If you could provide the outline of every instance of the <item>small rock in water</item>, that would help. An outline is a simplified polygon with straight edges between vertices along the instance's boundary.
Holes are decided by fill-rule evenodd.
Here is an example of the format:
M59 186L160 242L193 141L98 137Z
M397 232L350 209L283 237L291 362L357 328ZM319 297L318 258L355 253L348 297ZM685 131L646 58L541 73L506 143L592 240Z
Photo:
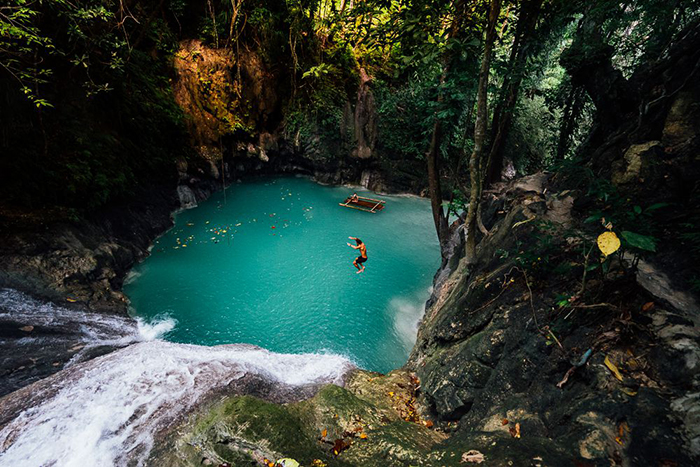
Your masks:
M28 326L24 326L20 328L19 327L20 331L21 331L29 333L33 331L34 330L34 326L30 325L26 325Z

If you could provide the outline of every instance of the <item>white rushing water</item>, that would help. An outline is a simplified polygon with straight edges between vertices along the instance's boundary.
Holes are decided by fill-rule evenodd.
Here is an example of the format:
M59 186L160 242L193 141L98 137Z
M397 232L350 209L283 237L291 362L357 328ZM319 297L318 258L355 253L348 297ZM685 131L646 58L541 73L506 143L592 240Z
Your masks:
M425 313L426 302L432 292L432 287L429 288L414 295L415 296L401 297L396 297L391 300L389 304L389 311L393 319L393 324L395 332L400 337L406 352L409 352L415 344L420 323Z
M277 354L250 345L228 345L209 347L171 343L158 340L140 342L169 327L163 322L150 326L130 324L128 319L90 314L42 304L36 308L21 302L24 295L5 290L0 293L0 302L6 310L11 305L47 325L52 322L60 327L73 322L88 336L98 336L102 340L130 340L137 343L89 361L77 364L22 390L19 400L11 394L1 401L22 405L18 415L0 429L0 466L103 466L143 464L153 446L155 434L180 419L208 395L249 374L259 375L271 382L295 386L319 383L339 383L352 365L345 357L334 355L305 354L301 355ZM114 333L110 337L110 325Z
M26 337L14 341L20 352L22 347L37 346L59 346L64 343L79 344L80 349L74 355L71 362L79 362L92 348L104 346L122 347L133 343L157 339L174 328L178 322L169 316L161 316L151 322L115 315L90 313L70 309L48 302L44 302L12 289L0 289L0 320L6 319L27 325L43 327L55 331L34 337L30 334Z

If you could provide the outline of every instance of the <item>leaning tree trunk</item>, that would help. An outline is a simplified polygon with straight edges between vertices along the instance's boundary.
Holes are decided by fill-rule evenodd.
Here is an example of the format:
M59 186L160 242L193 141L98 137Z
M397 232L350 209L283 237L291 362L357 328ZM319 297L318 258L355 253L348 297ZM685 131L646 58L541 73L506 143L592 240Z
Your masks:
M466 250L466 259L468 264L474 264L476 260L476 236L477 224L476 217L481 196L482 175L481 170L487 126L487 91L491 57L495 35L495 28L500 10L500 0L491 0L489 17L484 46L484 53L480 69L477 99L477 110L474 137L474 148L469 161L470 177L470 197L466 222L467 229Z
M444 246L447 240L448 234L448 226L447 217L442 205L442 192L440 180L440 173L438 160L442 129L441 121L436 117L434 123L430 146L427 156L428 182L431 205L436 230L441 247L441 251L444 257ZM441 102L440 97L437 102Z
M525 70L526 59L531 55L533 35L535 31L543 0L529 0L522 3L520 17L518 21L507 73L499 102L494 112L491 134L491 144L486 173L485 185L500 181L504 163L505 144L512 124L514 111Z

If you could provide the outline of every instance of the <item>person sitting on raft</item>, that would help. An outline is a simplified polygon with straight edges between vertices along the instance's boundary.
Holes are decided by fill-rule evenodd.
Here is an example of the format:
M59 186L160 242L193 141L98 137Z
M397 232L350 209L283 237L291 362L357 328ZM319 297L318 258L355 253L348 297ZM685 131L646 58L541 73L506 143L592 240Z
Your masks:
M357 274L361 273L365 270L365 266L362 264L368 260L366 246L359 238L353 237L348 238L356 241L357 245L353 245L349 243L346 244L354 249L359 249L361 254L353 261L353 265L358 269Z
M354 193L353 194L350 198L350 203L357 203L359 200L358 194Z

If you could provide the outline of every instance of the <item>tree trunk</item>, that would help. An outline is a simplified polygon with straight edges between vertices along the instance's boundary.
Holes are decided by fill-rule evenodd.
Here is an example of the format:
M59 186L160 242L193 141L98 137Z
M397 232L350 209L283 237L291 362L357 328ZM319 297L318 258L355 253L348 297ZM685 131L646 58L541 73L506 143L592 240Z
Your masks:
M570 141L575 125L583 106L583 99L581 88L572 86L565 102L557 147L556 158L557 161L562 161L565 157L569 150Z
M612 61L614 50L611 46L605 43L601 35L600 28L594 19L583 17L572 45L562 55L560 61L571 77L572 85L583 87L591 98L597 110L597 116L601 126L601 131L607 133L618 126L620 119L629 118L630 114L637 113L637 104L632 87L619 70L614 67Z
M442 206L442 193L440 179L440 173L438 161L441 137L441 122L436 116L435 120L429 149L427 155L428 183L433 217L442 252L444 257L444 246L447 240L448 234L448 228L447 217ZM437 101L441 101L440 96Z
M525 72L524 67L533 47L531 48L532 36L535 31L543 0L530 0L523 2L509 61L508 72L505 78L501 96L493 117L491 135L491 144L487 167L485 185L500 181L504 163L504 155L505 145L513 120L513 114L518 97L520 86Z
M440 178L440 172L439 155L442 138L442 123L437 114L443 100L443 94L442 89L447 79L453 57L449 52L443 58L443 72L441 76L437 99L438 109L435 113L433 129L429 148L426 155L428 174L428 184L432 211L437 234L441 247L441 252L444 258L446 251L445 247L449 238L449 232L447 215L442 206L443 199ZM465 12L465 2L461 0L455 0L455 15L448 33L448 38L455 38L459 33Z
M477 110L474 135L474 148L469 161L470 177L470 197L466 222L467 228L466 251L466 259L468 264L474 264L476 260L476 238L477 224L476 217L481 196L481 190L482 174L481 170L487 126L487 91L492 51L495 38L495 28L500 10L500 0L491 0L488 23L484 45L484 53L480 69L477 99Z

